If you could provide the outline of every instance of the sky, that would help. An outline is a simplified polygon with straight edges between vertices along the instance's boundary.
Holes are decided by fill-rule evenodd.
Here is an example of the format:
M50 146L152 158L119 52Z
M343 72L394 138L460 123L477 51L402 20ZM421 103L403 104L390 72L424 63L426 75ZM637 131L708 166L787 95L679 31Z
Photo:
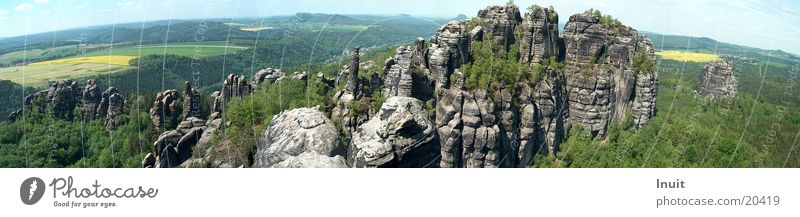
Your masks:
M350 14L369 14L390 15L405 14L428 17L454 17L460 13L470 17L475 16L477 11L489 5L505 4L508 0L488 0L484 1L470 0L354 0L0 0L0 37L5 37L89 26L119 23L130 23L154 20L245 17L256 17L289 15L300 12ZM570 15L594 8L618 18L624 24L640 30L677 35L684 35L713 38L720 41L765 49L779 49L800 55L800 1L786 0L647 0L602 0L588 1L566 0L516 0L515 3L524 9L533 4L547 6L552 4L560 16L560 22L565 22Z

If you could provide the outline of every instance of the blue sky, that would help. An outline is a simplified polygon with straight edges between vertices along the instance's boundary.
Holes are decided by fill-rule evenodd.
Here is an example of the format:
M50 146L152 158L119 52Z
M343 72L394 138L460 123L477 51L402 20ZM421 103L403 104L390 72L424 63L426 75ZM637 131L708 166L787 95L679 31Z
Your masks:
M87 0L1 0L0 5L0 37L5 37L87 26L118 23L140 22L144 20L245 17L257 17L293 14L297 12L310 12L352 14L406 14L431 17L453 17L459 14L473 16L487 5L504 4L506 0L473 1L455 0L315 0ZM589 1L563 0L515 0L522 9L532 4L553 5L560 15L561 22L565 22L571 14L578 13L590 8L595 8L618 18L625 24L641 30L680 35L703 36L726 42L767 49L777 49L800 54L800 1L778 0L767 1L707 0L698 1L658 0L641 1L635 0L611 0Z

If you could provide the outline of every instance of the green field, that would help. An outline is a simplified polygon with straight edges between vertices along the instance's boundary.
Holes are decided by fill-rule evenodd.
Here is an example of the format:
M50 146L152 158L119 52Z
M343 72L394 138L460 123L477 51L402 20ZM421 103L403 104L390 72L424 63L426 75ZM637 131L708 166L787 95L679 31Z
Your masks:
M0 55L0 64L10 64L16 61L21 61L27 59L44 59L54 57L65 57L74 56L78 54L79 50L77 45L67 45L53 48L41 49L28 49L26 53L26 51L16 51L7 53ZM104 44L102 45L91 45L84 47L87 49L91 49L108 46Z
M23 86L46 87L49 81L56 81L68 78L76 79L110 72L111 73L119 72L130 67L126 66L92 63L72 63L70 64L54 64L34 65L4 68L0 68L0 80L10 80Z
M210 44L189 44L179 43L166 45L166 53L183 56L209 56L225 54L231 54L241 50L247 49L249 47L235 46L227 46L227 50L224 42L221 44L216 43ZM126 47L109 50L98 51L84 54L83 56L102 56L106 55L125 56L131 56L162 55L165 53L165 45L144 45L140 46Z

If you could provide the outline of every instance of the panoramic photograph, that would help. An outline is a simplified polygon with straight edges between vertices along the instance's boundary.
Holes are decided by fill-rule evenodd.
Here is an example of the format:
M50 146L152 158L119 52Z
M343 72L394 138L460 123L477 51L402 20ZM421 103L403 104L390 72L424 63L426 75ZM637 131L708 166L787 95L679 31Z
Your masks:
M800 70L800 1L558 1L554 0L438 1L352 1L140 0L3 0L0 5L0 167L11 168L800 168L800 88L795 88Z

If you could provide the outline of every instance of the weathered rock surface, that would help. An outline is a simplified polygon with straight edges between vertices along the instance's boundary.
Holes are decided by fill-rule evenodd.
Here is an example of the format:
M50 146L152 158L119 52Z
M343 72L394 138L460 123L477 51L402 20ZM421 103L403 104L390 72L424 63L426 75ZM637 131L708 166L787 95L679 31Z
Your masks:
M83 121L87 121L94 120L97 116L96 112L97 112L102 96L99 88L94 80L88 80L82 92L82 99L81 97L82 106L81 110L83 114Z
M397 48L394 56L386 60L384 66L383 90L381 92L382 97L403 96L410 97L412 94L413 82L412 78L411 61L414 50L410 47L401 47L403 46Z
M510 45L514 44L517 40L515 34L517 30L517 26L521 23L522 19L518 7L512 4L511 5L499 6L490 6L478 12L477 17L482 21L481 25L483 28L483 38L486 39L492 40L496 50L503 49L507 51Z
M521 61L529 64L540 63L547 58L552 57L557 57L559 52L558 41L560 40L558 30L558 14L553 10L546 8L540 8L532 13L526 13L521 24L522 28L522 34L519 41Z
M439 149L436 140L436 129L434 124L423 111L422 102L416 98L396 96L387 99L376 115L367 122L359 126L357 131L353 133L352 140L348 152L348 162L355 167L426 167L435 166L438 155L435 151Z
M117 117L123 114L127 113L125 106L126 102L124 98L119 94L116 88L111 87L103 93L103 99L101 103L102 106L99 108L106 108L105 117L105 124L106 130L111 131L116 130L119 121Z
M179 97L179 93L175 90L167 90L157 94L154 102L152 107L149 112L152 123L153 122L155 129L162 131L166 130L164 124L168 121L175 123L179 121L181 113L183 107Z
M195 117L190 117L180 123L176 129L162 133L154 143L154 146L156 151L154 155L156 163L154 167L159 168L167 168L176 167L191 158L193 154L193 149L201 139L201 137L206 129L206 121ZM149 166L144 163L149 162L146 156L143 162L143 168Z
M273 84L277 81L284 78L285 77L285 73L283 73L280 69L266 68L268 69L263 69L257 72L255 75L251 84L251 86L255 88L265 82L269 84Z
M492 99L487 95L486 91L481 89L473 90L463 90L463 74L457 70L452 77L457 78L452 87L446 91L436 106L436 123L441 149L441 156L440 167L497 167L501 162L501 153L499 143L500 129L498 125L499 118L495 115L495 105Z
M340 155L344 153L339 143L338 135L332 121L316 108L299 108L282 112L274 117L257 146L258 150L255 155L253 167L300 167L304 166L323 167L347 167L344 157Z
M362 81L358 78L359 52L359 48L356 47L349 64L343 66L339 73L339 77L337 78L337 82L344 82L345 89L334 94L332 101L334 104L331 114L331 119L340 124L341 130L345 135L350 136L357 126L369 119L369 113L350 114L351 106L361 99L362 95L367 93L365 86Z
M597 137L605 137L611 120L622 120L627 115L634 115L634 119L638 120L637 128L646 123L655 113L655 91L657 87L657 76L654 71L646 72L636 71L633 65L633 56L638 52L644 52L652 57L652 42L645 37L639 36L637 30L621 25L614 28L600 22L600 18L592 13L584 13L571 16L566 26L563 37L565 48L565 72L567 76L566 86L569 99L569 123L577 125L590 132Z
M182 95L183 104L181 116L181 120L185 120L186 118L193 117L198 117L202 116L201 113L201 95L194 89L192 87L189 81L184 82L184 89Z
M469 51L470 37L463 22L452 21L440 27L431 39L428 48L426 56L426 66L429 71L428 76L434 80L434 90L447 89L450 84L450 75L464 63L469 60Z
M723 59L718 61L713 61L705 65L701 73L699 88L698 93L703 96L711 98L728 98L736 96L738 83L735 77L733 66Z

